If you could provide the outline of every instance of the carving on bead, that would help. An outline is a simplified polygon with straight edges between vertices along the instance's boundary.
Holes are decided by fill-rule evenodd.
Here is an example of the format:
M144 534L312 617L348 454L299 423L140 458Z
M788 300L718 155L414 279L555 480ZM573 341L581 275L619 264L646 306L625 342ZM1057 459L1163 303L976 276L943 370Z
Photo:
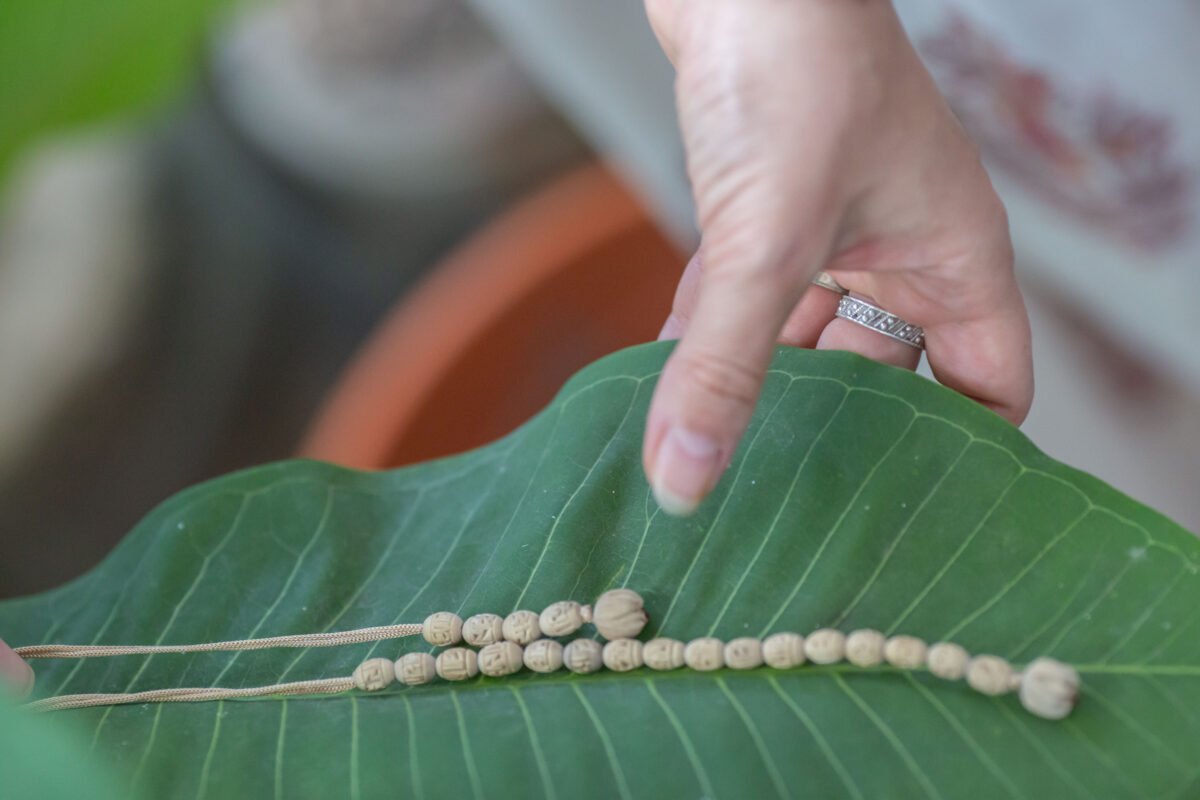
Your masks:
M392 683L395 677L395 669L392 661L385 658L372 658L359 664L355 669L352 676L357 689L364 691L379 691Z
M900 635L888 638L883 654L890 665L903 669L915 669L924 665L928 648L923 640L910 636Z
M435 659L430 653L407 653L395 662L395 676L402 683L410 686L421 685L432 681L436 674Z
M438 675L445 680L458 681L475 677L478 673L478 657L474 650L459 647L445 650L438 655L435 662Z
M988 695L1001 695L1014 688L1015 679L1014 672L1010 664L1002 658L991 655L980 655L972 658L968 661L966 676L968 684L975 690Z
M540 639L533 642L525 648L523 656L525 666L531 670L540 673L551 673L563 667L563 656L564 646L552 639Z
M483 647L499 641L503 638L503 618L496 614L482 613L471 616L463 623L462 632L463 640L469 644L478 647Z
M838 662L843 658L845 651L845 634L835 629L826 628L815 631L806 638L804 643L805 653L808 660L816 664L830 664Z
M803 636L792 632L780 632L767 637L763 643L763 651L764 661L770 666L777 669L786 669L801 665L806 661L805 650L805 641Z
M939 678L947 680L959 680L965 675L969 656L966 650L959 645L951 642L940 642L931 646L926 655L926 665L931 673Z
M454 644L461 640L463 622L457 614L443 611L433 613L426 618L422 627L422 634L426 641L435 646L446 646Z
M845 646L845 657L851 664L861 667L873 667L881 664L884 659L884 653L886 638L879 631L868 629L855 630L847 636Z
M724 646L720 639L712 637L703 637L691 641L685 646L684 653L685 662L689 668L699 671L710 671L718 669L724 666Z
M639 668L643 665L642 642L635 639L622 638L609 641L602 648L602 659L606 668L618 672L624 672Z
M602 662L602 646L596 641L592 639L574 639L564 647L563 656L564 665L572 672L582 674L592 673L600 669Z
M543 635L556 637L568 635L578 630L584 623L581 605L574 601L559 601L545 608L539 617L539 625Z
M674 670L684 665L684 644L680 641L669 638L661 637L650 640L644 644L642 654L645 665L652 669L660 671Z
M541 637L541 632L538 613L527 610L518 610L508 615L504 620L502 626L502 631L504 638L520 645L526 645Z
M724 649L724 659L726 666L734 669L743 670L757 668L763 664L762 642L758 639L749 637L740 637L727 642Z
M600 635L606 639L633 638L640 634L648 620L642 597L632 590L622 588L608 591L601 595L594 604L592 620Z
M1062 719L1070 714L1078 698L1079 678L1077 671L1071 666L1050 658L1039 658L1027 666L1019 678L1019 698L1022 705L1030 712L1045 719L1056 720Z
M486 646L478 652L478 669L486 675L493 677L500 677L512 674L520 670L523 663L523 652L521 646L511 641L501 641Z

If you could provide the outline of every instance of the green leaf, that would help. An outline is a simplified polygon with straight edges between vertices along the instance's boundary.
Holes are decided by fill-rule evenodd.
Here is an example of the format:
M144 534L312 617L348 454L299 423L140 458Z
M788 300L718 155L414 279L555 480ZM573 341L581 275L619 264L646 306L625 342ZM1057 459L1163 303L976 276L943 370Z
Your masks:
M656 511L638 464L643 418L667 346L653 345L619 353L578 374L548 409L507 439L457 458L388 473L362 474L314 463L286 463L232 475L185 492L153 512L99 568L58 591L0 605L0 634L14 643L178 643L330 630L421 620L434 610L505 613L627 585L644 593L652 618L649 631L684 639L710 634L726 638L837 624L944 639L1023 662L1044 653L1079 665L1084 684L1080 706L1062 723L1033 718L1011 696L992 699L921 673L837 666L778 671L531 675L324 698L122 707L65 712L131 783L153 796L696 797L1195 797L1200 756L1199 544L1188 532L1091 478L1051 461L999 417L921 378L848 355L780 349L745 444L715 494L692 519L671 519ZM134 657L37 663L41 693L135 690L171 686L244 686L349 674L361 659L424 647L413 640L335 649Z

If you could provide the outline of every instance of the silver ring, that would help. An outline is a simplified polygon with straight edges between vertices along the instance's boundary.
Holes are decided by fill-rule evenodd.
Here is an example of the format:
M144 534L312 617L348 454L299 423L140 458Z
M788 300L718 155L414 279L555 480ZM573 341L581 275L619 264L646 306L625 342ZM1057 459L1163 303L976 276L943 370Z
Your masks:
M924 349L924 332L922 328L866 301L846 294L839 302L836 316L858 324L918 349Z
M843 287L831 276L826 272L819 270L811 280L811 283L844 296L848 294L848 290Z

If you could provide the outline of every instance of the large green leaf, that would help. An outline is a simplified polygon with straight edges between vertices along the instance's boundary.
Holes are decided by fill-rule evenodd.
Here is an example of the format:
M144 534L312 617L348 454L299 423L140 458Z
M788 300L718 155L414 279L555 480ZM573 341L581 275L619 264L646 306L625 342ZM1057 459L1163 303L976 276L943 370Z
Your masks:
M0 634L13 642L174 643L330 630L421 619L434 610L506 612L628 585L647 596L653 632L684 638L864 626L954 641L1021 662L1045 653L1078 664L1085 686L1071 718L1053 723L1029 716L1012 697L992 699L921 673L808 666L790 671L530 675L327 698L125 707L66 712L133 784L153 795L228 797L424 796L429 797L1051 797L1196 796L1200 763L1200 582L1195 571L1200 545L1183 529L1092 479L1050 460L995 415L918 377L843 354L780 350L746 442L719 488L694 519L677 520L658 513L639 470L639 448L646 405L668 349L660 344L623 352L580 373L545 412L505 440L461 457L384 474L361 474L314 463L287 463L236 474L187 491L153 512L100 567L62 590L0 605ZM37 664L41 692L117 691L181 685L239 686L348 674L363 657L422 647L411 640L339 649L121 658Z

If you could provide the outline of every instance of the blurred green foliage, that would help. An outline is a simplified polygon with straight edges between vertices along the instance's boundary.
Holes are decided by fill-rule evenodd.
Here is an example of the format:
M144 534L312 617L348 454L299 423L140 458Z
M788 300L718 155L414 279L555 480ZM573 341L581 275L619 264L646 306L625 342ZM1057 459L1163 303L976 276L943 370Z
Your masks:
M247 0L0 0L0 179L4 176L16 153L44 133L129 112L149 109L179 88L200 63L202 44L218 14L235 5L248 5Z

